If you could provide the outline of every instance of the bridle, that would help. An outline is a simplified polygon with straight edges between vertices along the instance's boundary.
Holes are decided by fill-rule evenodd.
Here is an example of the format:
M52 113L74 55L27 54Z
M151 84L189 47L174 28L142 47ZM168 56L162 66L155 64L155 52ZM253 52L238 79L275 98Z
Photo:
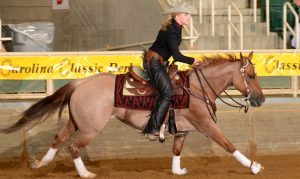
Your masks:
M241 66L240 70L243 80L244 84L246 88L246 97L244 99L245 104L246 102L247 107L248 105L247 101L250 100L250 88L249 90L245 75L246 73L248 76L252 76L248 74L245 70L245 69L250 63L248 59L245 61L247 62L246 64ZM245 110L245 114L248 110L248 108L246 112Z
M189 94L199 99L204 101L209 112L212 118L215 122L217 121L215 113L216 112L215 105L209 98L207 93L205 89L204 88L202 81L198 72L199 71L203 77L205 81L208 85L211 90L218 99L219 99L224 103L229 106L241 109L244 108L244 112L247 113L249 106L248 102L250 99L250 90L248 87L248 85L246 79L245 74L249 74L245 71L245 69L250 63L248 59L247 58L247 62L244 66L241 62L241 66L240 70L243 80L243 82L246 88L246 96L244 99L244 104L242 104L237 101L230 96L225 90L223 91L226 95L228 97L236 104L231 104L222 99L215 91L212 87L203 73L200 67L196 68L194 68L195 73L198 80L201 88L202 90L203 97L198 95L194 92L192 92L189 88ZM211 106L213 110L213 115L212 113L210 109L209 111L209 106L207 105L210 105Z

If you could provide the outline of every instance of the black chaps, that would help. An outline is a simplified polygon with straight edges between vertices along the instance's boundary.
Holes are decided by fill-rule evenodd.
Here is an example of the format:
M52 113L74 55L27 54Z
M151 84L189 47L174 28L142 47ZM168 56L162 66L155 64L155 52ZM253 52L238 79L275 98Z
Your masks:
M156 103L153 110L152 110L150 119L147 124L143 131L143 133L152 134L157 132L162 124L168 111L171 101L173 93L173 91L171 81L168 74L165 66L159 60L155 58L151 58L146 66L148 67L144 67L146 71L147 71L150 76L153 87L157 89L159 93L159 97L156 101Z

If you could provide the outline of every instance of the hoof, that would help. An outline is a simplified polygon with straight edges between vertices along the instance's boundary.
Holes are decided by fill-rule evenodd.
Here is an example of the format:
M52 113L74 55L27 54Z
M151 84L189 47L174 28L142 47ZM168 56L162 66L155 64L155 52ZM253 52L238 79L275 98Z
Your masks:
M251 169L252 173L256 175L257 174L261 172L264 168L261 164L254 161L252 165L251 164Z
M178 170L172 171L173 174L178 175L184 175L188 173L188 170L185 168L183 168Z
M154 141L158 139L158 136L156 135L150 134L146 134L146 138L151 141Z
M163 138L159 137L159 142L161 143L165 142L165 138Z
M38 160L34 160L36 161L32 162L31 167L33 169L41 168L42 166Z
M95 178L97 175L88 171L82 175L79 176L82 178Z

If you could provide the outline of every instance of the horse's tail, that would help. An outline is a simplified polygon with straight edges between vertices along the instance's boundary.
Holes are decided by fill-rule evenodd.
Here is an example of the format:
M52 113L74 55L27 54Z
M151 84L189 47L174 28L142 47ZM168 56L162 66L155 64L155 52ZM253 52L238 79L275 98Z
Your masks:
M0 129L1 134L2 133L9 133L14 132L20 129L29 124L33 123L32 127L37 124L40 123L44 122L47 118L51 117L58 109L59 111L59 121L60 119L63 111L66 106L69 105L70 99L72 95L72 94L80 82L79 81L75 81L67 84L59 89L53 94L42 99L34 104L25 111L22 113L21 117L16 123L9 127L4 129Z

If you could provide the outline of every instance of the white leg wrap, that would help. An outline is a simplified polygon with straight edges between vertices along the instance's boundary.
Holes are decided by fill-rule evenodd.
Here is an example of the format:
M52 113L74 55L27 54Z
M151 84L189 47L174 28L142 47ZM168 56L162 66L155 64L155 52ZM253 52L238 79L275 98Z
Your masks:
M82 162L81 157L74 159L74 163L76 168L79 175L80 176L85 176L88 172L85 167L83 161Z
M180 156L175 156L174 154L172 164L172 171L176 171L181 169L180 164Z
M172 173L178 175L183 175L187 173L187 169L185 168L181 169L180 162L180 156L177 156L173 155L172 166Z
M77 171L80 177L87 178L92 178L96 177L96 174L90 172L86 169L82 160L81 161L81 157L79 157L73 160Z
M47 165L52 161L56 154L58 150L59 149L50 148L46 154L42 159L40 163L41 166L45 166Z
M252 166L251 165L251 161L241 153L237 150L232 154L243 166L248 167Z

